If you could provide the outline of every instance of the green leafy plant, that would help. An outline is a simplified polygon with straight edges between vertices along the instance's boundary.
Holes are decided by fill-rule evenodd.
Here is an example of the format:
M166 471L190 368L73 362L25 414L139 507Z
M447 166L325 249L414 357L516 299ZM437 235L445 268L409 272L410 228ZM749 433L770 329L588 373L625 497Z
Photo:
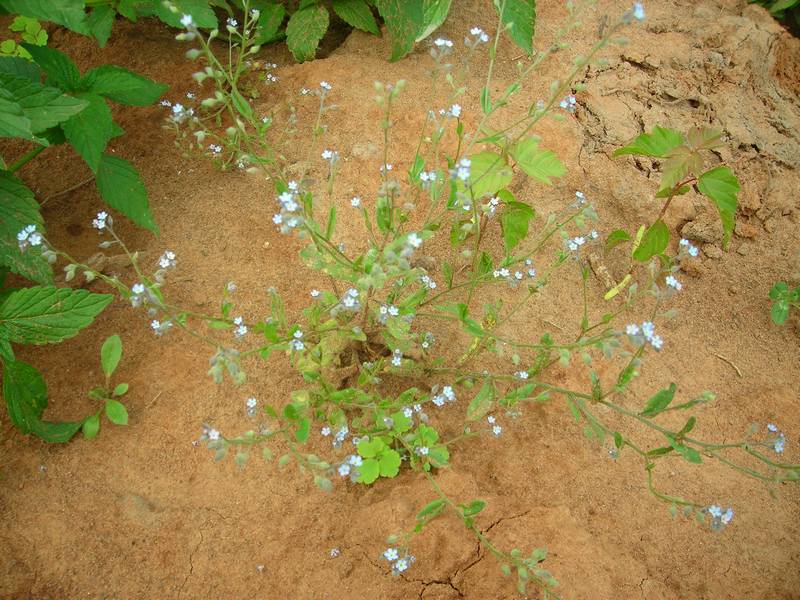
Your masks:
M770 289L769 296L773 303L771 311L771 316L773 323L780 325L784 324L788 319L791 309L800 310L800 286L791 287L785 282L781 281L774 284L774 286Z
M9 26L9 30L19 34L22 41L32 45L45 46L48 40L48 34L42 27L38 20L32 18L21 16L17 16ZM0 56L17 56L28 59L32 58L25 48L13 39L8 39L0 42Z
M92 439L98 434L100 426L100 417L103 412L111 423L118 425L128 425L128 414L126 408L120 399L127 393L130 386L126 383L119 383L112 386L112 377L122 357L123 349L121 338L116 334L106 339L100 353L102 370L105 376L104 385L92 389L89 393L89 397L103 402L101 409L96 413L87 417L83 420L82 429L85 439Z
M0 294L0 360L3 370L3 394L11 421L23 433L32 433L49 442L66 442L84 425L84 421L70 422L49 422L42 419L43 413L48 404L46 384L42 375L36 368L16 358L11 344L51 344L73 337L82 329L91 324L95 318L113 299L112 295L92 293L81 289L58 288L47 286L36 286L20 289L5 289Z
M259 422L239 435L226 435L211 424L203 424L201 440L219 461L232 454L237 465L243 468L254 453L283 467L293 463L323 491L333 491L337 485L386 486L404 470L430 482L432 497L405 531L391 535L380 555L396 576L414 566L413 541L435 519L452 517L499 561L501 574L514 577L520 593L537 587L543 597L558 598L556 578L545 568L546 550L501 549L480 524L486 503L479 498L454 499L437 481L441 469L452 468L451 455L478 438L497 444L526 406L549 406L572 415L578 430L606 457L632 454L641 464L649 493L675 515L682 514L717 532L732 522L734 512L704 498L696 500L658 490L654 477L662 465L717 463L771 486L800 480L800 465L781 461L767 452L783 453L785 438L773 424L733 440L711 441L693 434L697 421L692 409L716 400L710 391L685 399L680 385L671 382L646 400L630 398L631 385L656 353L666 348L660 329L676 312L665 308L681 288L675 274L690 245L681 245L678 256L668 256L663 248L647 257L647 268L630 273L626 291L601 318L590 317L588 249L602 242L593 224L599 218L591 201L579 190L565 198L562 206L548 214L514 184L529 180L546 187L565 175L566 167L534 132L545 118L569 118L582 87L576 82L610 44L621 43L620 31L645 15L639 3L604 25L601 37L540 100L525 98L524 84L544 61L567 46L564 37L577 28L590 2L567 4L568 13L552 44L521 65L514 83L496 92L493 77L499 40L508 30L510 1L497 0L498 16L494 39L477 27L469 32L462 61L453 61L454 43L443 39L433 41L430 101L414 153L403 172L393 167L396 104L406 82L374 84L383 141L382 159L368 200L356 195L343 202L335 183L342 162L336 149L322 145L333 86L328 82L301 94L300 101L314 102L318 113L302 142L291 110L286 124L305 169L293 172L271 144L261 146L254 129L231 124L240 161L259 167L275 185L275 212L272 221L281 233L303 240L300 255L317 281L303 310L289 311L277 289L269 288L267 307L240 306L233 283L226 285L218 313L206 314L171 304L164 290L168 275L177 265L175 254L166 250L152 275L119 238L106 214L99 213L94 226L129 257L136 278L130 282L107 276L42 240L26 245L25 252L36 254L40 245L65 262L68 279L80 272L99 279L145 316L156 337L182 331L210 348L209 374L217 383L245 384L251 363L282 353L304 381L287 399L249 397L243 413ZM658 152L686 165L665 167L665 200L685 191L690 171L726 211L730 179L697 166L699 153L709 141L702 132L684 137L667 133L671 146L645 138L627 148L644 154ZM554 277L570 277L583 289L577 302L558 308L577 326L520 338L517 328L534 302L549 302L541 293ZM481 111L470 128L461 105L471 57L489 45L485 84L473 95ZM216 87L232 121L248 110L217 79L215 56L206 52ZM363 234L352 249L340 243L336 223L344 210L348 219L363 222ZM187 17L185 39L208 45ZM670 425L663 415L687 414L683 425ZM172 104L171 112L187 121L195 116ZM512 101L522 112L505 113Z
M704 155L721 145L722 131L706 128L693 128L685 135L673 130L656 126L651 133L641 134L630 144L615 151L614 156L632 155L657 159L661 165L661 181L656 195L656 199L665 199L659 214L654 223L640 229L634 238L625 230L617 230L611 233L607 241L608 248L622 243L633 241L632 258L639 262L648 262L652 257L663 255L669 243L670 237L669 229L662 219L674 197L688 193L693 189L707 197L717 209L723 228L723 246L727 248L733 232L740 187L738 180L729 166L722 165L708 166Z

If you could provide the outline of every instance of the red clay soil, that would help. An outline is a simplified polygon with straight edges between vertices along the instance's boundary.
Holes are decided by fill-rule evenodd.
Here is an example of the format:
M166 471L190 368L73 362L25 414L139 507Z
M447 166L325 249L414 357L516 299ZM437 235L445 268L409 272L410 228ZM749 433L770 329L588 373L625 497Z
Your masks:
M333 495L317 491L306 474L253 459L242 471L194 443L206 422L231 435L252 427L243 403L250 395L280 407L302 382L283 358L249 364L246 386L216 385L207 376L209 350L176 331L156 339L145 315L116 300L92 328L56 347L19 348L20 356L43 370L49 386L48 420L79 419L96 407L85 393L102 379L97 353L104 337L119 332L126 347L118 375L130 383L128 427L104 426L97 439L53 446L18 433L3 415L0 461L0 598L208 598L389 599L516 598L513 584L455 520L443 517L413 543L417 563L402 577L393 577L380 557L386 535L412 526L415 512L435 496L422 476L408 472L370 487L337 482ZM647 21L629 31L630 44L607 50L608 66L589 68L574 116L539 127L544 143L566 162L569 174L551 189L517 176L514 192L544 215L581 190L596 204L603 233L653 220L659 206L653 198L659 176L648 163L610 157L615 148L656 124L682 129L703 123L723 128L727 141L719 156L733 166L743 183L735 237L725 253L715 212L693 192L678 199L666 214L669 226L702 248L673 304L680 315L665 328L665 350L647 359L641 376L620 401L636 408L655 390L676 381L686 399L708 388L717 392L716 402L698 408L698 435L728 441L742 437L751 423L776 422L787 435L785 460L797 463L800 428L800 330L796 318L781 328L770 323L768 289L779 278L797 283L800 230L800 100L800 44L759 8L737 0L663 0L649 4ZM441 487L458 499L483 498L490 504L478 523L504 548L548 547L547 567L560 581L564 599L800 599L800 494L794 485L778 485L773 499L764 486L709 461L702 469L677 459L660 466L655 479L660 489L736 508L732 524L718 534L667 514L666 507L648 494L642 464L629 452L612 461L606 449L586 440L560 400L505 418L502 437L455 447L452 468L438 474ZM166 247L178 253L179 268L166 287L175 304L213 313L227 281L235 281L237 310L253 319L262 317L268 285L280 289L293 316L309 303L309 289L327 285L297 256L303 242L280 234L271 221L275 193L262 176L217 171L203 156L184 156L164 124L164 107L116 109L126 135L113 142L113 151L133 161L144 176L161 235L157 238L117 218L123 239L154 261ZM430 93L425 73L432 63L423 46L398 63L388 63L389 41L354 31L324 59L294 65L284 46L266 49L281 82L263 91L264 103L280 102L325 79L333 85L329 132L310 155L315 162L323 146L337 149L343 157L336 192L344 211L352 194L370 198L376 186L381 136L371 82L408 80L400 100L390 159L402 173L408 168ZM73 55L83 69L105 63L119 64L171 85L166 97L179 102L191 88L194 65L183 58L186 47L157 21L119 22L105 50L76 35L54 30L51 44ZM58 193L88 178L88 170L71 150L58 146L24 168L20 174L42 200L49 236L75 256L88 257L98 249L90 218L102 206L93 185ZM579 321L580 277L572 269L552 283L509 327L518 339L537 339L544 330L573 332ZM566 50L547 63L526 85L526 99L544 96L550 83L593 43L602 14L619 14L630 3L602 1ZM458 1L440 34L459 41L472 25L493 29L487 0ZM542 47L564 17L563 1L540 0L538 34ZM472 67L470 100L463 102L465 123L474 127L486 62L480 57ZM495 90L503 90L513 76L518 48L502 43ZM361 247L363 230L343 217L336 237L349 247ZM604 313L603 281L591 278L592 314ZM437 421L446 431L457 431L463 399ZM612 278L622 274L622 253L600 257ZM561 381L585 386L582 373L563 371ZM313 116L312 105L297 101L301 124ZM288 158L307 161L300 143ZM433 253L439 261L450 250L441 243Z

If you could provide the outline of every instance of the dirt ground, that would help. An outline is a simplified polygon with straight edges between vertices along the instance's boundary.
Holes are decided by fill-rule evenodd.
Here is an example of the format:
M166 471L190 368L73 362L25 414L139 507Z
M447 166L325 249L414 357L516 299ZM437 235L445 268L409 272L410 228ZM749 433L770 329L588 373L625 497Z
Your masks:
M43 370L50 389L49 419L79 419L95 407L85 392L101 380L98 351L106 336L119 332L126 347L118 376L129 383L129 427L103 427L98 439L53 446L20 434L0 417L0 598L202 598L394 599L515 598L513 583L502 578L497 564L453 519L440 519L412 546L418 560L405 576L394 578L380 557L386 534L406 529L433 494L423 478L408 472L370 487L338 484L332 496L317 491L307 476L253 459L243 471L194 444L204 422L233 434L252 426L243 409L249 395L280 406L301 382L283 358L251 365L246 386L216 385L206 376L208 352L177 332L156 339L145 315L116 300L92 328L56 347L18 349L21 357ZM800 330L796 320L780 328L770 323L768 290L776 279L793 280L800 248L800 44L759 8L736 0L662 0L649 3L647 21L629 31L630 44L607 50L608 66L589 69L574 118L542 124L538 132L568 166L569 174L552 189L526 181L514 191L545 215L582 189L597 206L603 233L651 220L658 210L654 195L658 178L647 163L611 158L612 150L656 123L680 129L703 123L721 127L729 139L720 156L733 165L743 184L735 237L724 253L716 214L694 193L683 197L667 213L668 224L702 248L673 304L681 313L665 332L665 350L650 360L622 403L638 407L651 392L675 380L686 399L707 388L718 393L715 403L698 408L698 435L723 440L739 439L751 423L776 422L787 435L785 461L798 463L797 436L800 431ZM796 486L782 485L773 499L764 486L712 463L700 468L675 460L657 470L657 485L667 491L735 508L734 522L719 534L667 515L666 506L649 496L640 461L625 452L617 461L583 437L562 402L555 401L507 421L503 437L456 447L452 468L438 475L442 487L457 499L483 498L490 504L478 523L504 547L548 547L547 567L559 578L564 599L800 599L800 493ZM117 109L115 115L127 132L112 149L135 163L146 181L161 235L157 238L118 219L118 228L129 244L155 259L166 247L178 253L179 269L166 288L177 305L214 312L226 282L235 280L238 311L259 318L270 284L280 288L293 315L307 305L309 289L325 286L297 257L302 242L279 234L271 221L275 196L264 178L237 172L221 173L201 157L183 157L165 123L163 107ZM281 81L266 92L282 98L327 79L338 109L331 114L326 142L343 156L337 193L344 205L354 192L368 199L376 186L380 138L372 81L406 79L390 161L402 172L408 168L430 90L424 73L432 63L423 46L403 61L389 64L389 42L354 31L325 58L297 66L282 47L267 50ZM175 102L191 89L194 66L182 57L186 49L158 22L118 23L106 49L71 34L53 31L51 45L70 51L83 69L104 63L119 64L171 85L166 97ZM88 223L101 204L93 185L56 195L89 176L78 156L59 146L20 173L42 200L49 237L76 256L87 257L96 251L97 236ZM577 327L578 274L566 272L512 323L516 337L538 339L544 329ZM526 97L537 97L594 41L600 16L624 11L629 2L602 1L568 49L547 63L527 85ZM493 29L487 0L458 0L440 34L459 41L472 25ZM538 43L544 45L564 16L563 1L539 0ZM513 76L518 48L502 43L495 90L503 90ZM349 246L359 246L363 231L343 218L338 237ZM485 59L477 59L468 83L474 91L483 83ZM474 125L479 110L474 93L463 105L466 125ZM593 314L603 314L602 283L592 279ZM442 422L456 429L460 402ZM576 373L564 372L561 380L584 386ZM618 256L604 258L613 274L619 272ZM301 122L312 114L311 106L300 103Z

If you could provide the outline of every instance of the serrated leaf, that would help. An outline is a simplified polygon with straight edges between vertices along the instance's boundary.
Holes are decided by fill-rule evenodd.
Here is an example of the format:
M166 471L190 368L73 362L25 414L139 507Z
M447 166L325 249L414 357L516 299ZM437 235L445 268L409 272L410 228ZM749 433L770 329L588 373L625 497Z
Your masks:
M59 24L79 33L88 35L89 31L86 21L86 15L84 11L84 0L0 0L0 6L9 12Z
M112 399L108 399L105 404L105 409L106 417L113 423L119 425L128 425L128 413L124 405L119 401Z
M89 70L80 81L80 89L93 92L120 104L139 106L147 106L159 99L169 87L121 67L110 65L102 65L102 66Z
M506 254L510 255L514 248L523 240L527 237L529 229L529 221L535 217L534 209L522 202L512 201L504 204L501 216L501 224Z
M158 234L158 228L151 214L144 184L138 172L128 161L108 154L103 154L96 175L96 184L104 201L130 219L136 224Z
M520 141L510 149L510 154L522 170L528 175L548 185L552 185L551 178L561 178L566 172L566 168L553 152L539 147L538 139L530 137Z
M5 98L0 97L0 137L19 138L30 140L34 139L30 120L25 115L21 106L17 103Z
M116 11L109 5L100 5L94 7L88 17L87 21L87 25L91 34L98 42L99 47L104 48L111 34L114 22Z
M632 255L634 259L640 262L646 262L656 255L663 253L669 242L669 229L663 221L658 220L646 230L640 242L634 251Z
M378 462L379 461L373 458L368 458L370 459L363 460L361 466L358 467L359 475L358 481L362 483L369 484L373 483L380 476L380 467Z
M93 172L96 173L108 142L113 136L113 121L110 109L102 97L92 93L80 94L80 98L88 103L86 108L63 123L62 128L66 138L69 142L81 156Z
M698 189L714 203L718 211L724 229L723 247L727 249L735 224L735 217L738 201L737 197L740 187L738 180L731 169L726 166L720 166L703 173L698 180Z
M0 171L0 194L2 198L0 205L0 266L6 267L12 272L41 284L48 284L53 282L52 268L37 247L29 247L24 252L20 250L16 236L26 225L37 225L37 231L44 233L43 220L39 211L39 206L32 193L22 182L6 171Z
M666 409L673 400L677 387L673 382L667 389L663 389L658 392L649 399L645 407L640 413L641 416L650 417L655 416Z
M392 54L389 61L394 62L409 53L413 48L416 38L423 30L425 23L424 0L375 0L374 3L384 21L392 39Z
M501 16L501 20L504 25L512 25L508 33L512 40L523 50L530 56L533 51L533 36L535 28L536 16L536 5L535 0L505 0L504 2L498 3L494 2L495 9L499 12L504 3L504 9Z
M258 30L255 42L257 44L266 44L278 38L278 32L285 16L285 10L283 4L268 3L259 5L260 12L258 22Z
M351 26L376 35L380 34L379 28L369 7L364 0L333 0L332 5L334 10L339 16L343 20Z
M106 294L95 294L82 289L57 288L46 286L35 286L12 291L0 296L0 337L16 343L41 344L58 342L74 336L82 329L91 324L94 319L112 300L113 296Z
M379 472L382 477L394 477L398 474L401 461L399 453L392 449L385 449L381 454L379 460Z
M320 41L329 27L329 14L326 8L320 5L315 5L304 8L293 13L288 21L286 29L287 38L286 39L287 45L297 61L302 62L313 59Z
M70 57L64 53L52 48L23 43L22 45L29 53L36 63L46 75L46 83L65 91L72 91L76 88L80 78L80 73L77 67Z
M513 177L513 172L503 157L497 153L486 151L468 157L471 162L469 188L461 180L457 180L457 190L477 200L487 196L492 196L509 184Z
M35 82L40 82L41 71L34 62L19 57L3 56L0 59L0 73L3 73L25 78Z
M638 155L664 158L672 150L684 143L683 136L679 132L666 128L655 126L652 133L644 133L638 136L632 143L617 150L612 155L619 156L631 154Z
M421 32L417 34L416 42L419 42L427 38L443 24L447 17L453 0L424 0L424 24Z
M113 374L117 367L121 358L123 349L121 338L115 334L106 339L101 348L101 365L104 373L108 378Z
M170 3L178 10L174 12L161 1L154 2L155 6L155 13L163 22L172 27L184 29L180 21L183 15L191 15L197 27L203 29L212 29L216 27L218 23L215 13L208 0L171 0Z
M481 388L477 395L472 399L467 409L467 420L472 421L480 419L488 413L492 408L495 395L495 391L494 384L488 379Z
M5 399L10 419L23 433L32 433L49 442L67 442L77 431L81 426L81 422L54 422L42 421L41 417L48 403L46 384L40 372L32 366L21 361L6 361L3 365L3 395Z
M23 114L30 122L30 132L36 134L59 124L83 110L87 103L82 100L63 94L61 90L32 81L28 78L0 72L0 99L20 106ZM4 106L3 110L7 112L8 108Z

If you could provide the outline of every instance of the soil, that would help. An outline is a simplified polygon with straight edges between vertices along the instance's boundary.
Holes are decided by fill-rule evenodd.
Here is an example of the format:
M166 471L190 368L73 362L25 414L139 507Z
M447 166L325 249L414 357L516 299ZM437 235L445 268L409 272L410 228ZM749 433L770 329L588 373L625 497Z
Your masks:
M409 472L371 487L337 484L333 495L323 494L299 471L253 460L242 470L193 443L205 422L232 434L253 426L243 412L249 395L281 407L302 383L283 358L250 364L246 386L216 385L206 376L208 351L176 332L155 339L145 315L116 300L92 328L56 347L19 348L20 357L43 370L49 387L51 420L79 419L95 407L85 392L101 380L97 353L104 337L119 332L126 347L118 375L129 384L129 427L104 426L98 439L53 446L19 434L3 415L0 460L0 598L345 598L517 598L513 585L456 520L441 518L414 542L415 565L402 577L392 577L380 556L386 535L409 527L417 510L434 496L425 478ZM798 463L796 432L800 432L800 329L796 318L781 328L770 323L768 289L778 279L796 282L800 244L800 43L758 7L735 0L664 0L647 5L648 19L629 31L629 44L607 50L608 65L589 69L574 117L543 123L538 132L567 165L569 175L550 188L526 180L514 190L542 215L561 206L580 188L596 205L605 234L618 227L634 228L657 215L657 173L650 162L611 158L612 150L656 123L680 129L706 123L724 129L727 141L719 156L733 166L743 183L736 232L728 251L722 251L715 213L693 192L675 202L666 214L675 241L679 230L704 250L682 277L686 288L673 302L680 314L667 328L665 350L649 360L622 403L637 408L652 391L675 381L687 399L707 388L716 392L716 402L698 408L698 435L723 440L739 439L751 423L776 422L787 435L785 461ZM736 508L733 523L718 534L667 514L666 507L648 494L642 464L629 452L612 461L607 449L584 439L563 403L556 400L505 420L503 436L455 448L452 468L437 475L441 486L455 498L489 502L478 523L504 548L548 547L546 566L560 581L564 599L800 599L800 493L795 485L777 485L774 499L764 486L709 461L702 469L675 459L657 469L656 484L663 490ZM227 281L236 281L237 311L258 319L268 285L279 287L293 316L309 303L308 290L326 285L297 256L302 242L279 234L271 222L275 193L262 176L218 171L203 157L185 157L164 125L163 107L115 109L126 135L113 141L113 151L133 161L144 177L161 234L155 237L118 218L118 230L130 245L156 258L166 247L178 253L179 268L166 287L175 304L212 312ZM381 136L371 82L408 80L399 104L390 160L401 173L408 168L430 93L425 73L432 63L423 45L403 61L388 64L389 41L354 31L324 59L295 65L284 47L267 48L267 59L279 64L280 83L263 94L277 102L324 79L334 86L325 144L343 156L336 193L343 206L354 192L368 199L376 184ZM157 21L119 22L105 50L87 40L55 29L51 45L68 51L84 69L103 63L119 64L171 85L166 97L178 101L192 88L193 65L182 57L186 49ZM88 224L101 205L93 185L59 193L86 179L89 171L71 150L57 146L20 172L41 200L50 238L80 258L94 254L98 237ZM544 329L569 333L577 324L580 277L567 271L510 325L518 338L538 339ZM619 14L629 2L602 1L566 50L547 62L526 86L526 98L536 98L593 42L602 14ZM458 41L473 24L493 29L486 0L465 0L455 5L440 34ZM543 47L564 16L563 1L539 0L538 43ZM495 88L502 91L513 76L518 48L502 43ZM343 219L337 236L350 248L362 244L362 228ZM602 280L589 282L593 315L604 313ZM443 428L457 429L464 398L440 419ZM612 278L621 275L621 253L600 257ZM478 58L467 85L481 87L486 63ZM585 386L581 372L556 372L561 381ZM479 106L464 101L465 124L474 125ZM298 103L301 124L313 116L311 104Z

